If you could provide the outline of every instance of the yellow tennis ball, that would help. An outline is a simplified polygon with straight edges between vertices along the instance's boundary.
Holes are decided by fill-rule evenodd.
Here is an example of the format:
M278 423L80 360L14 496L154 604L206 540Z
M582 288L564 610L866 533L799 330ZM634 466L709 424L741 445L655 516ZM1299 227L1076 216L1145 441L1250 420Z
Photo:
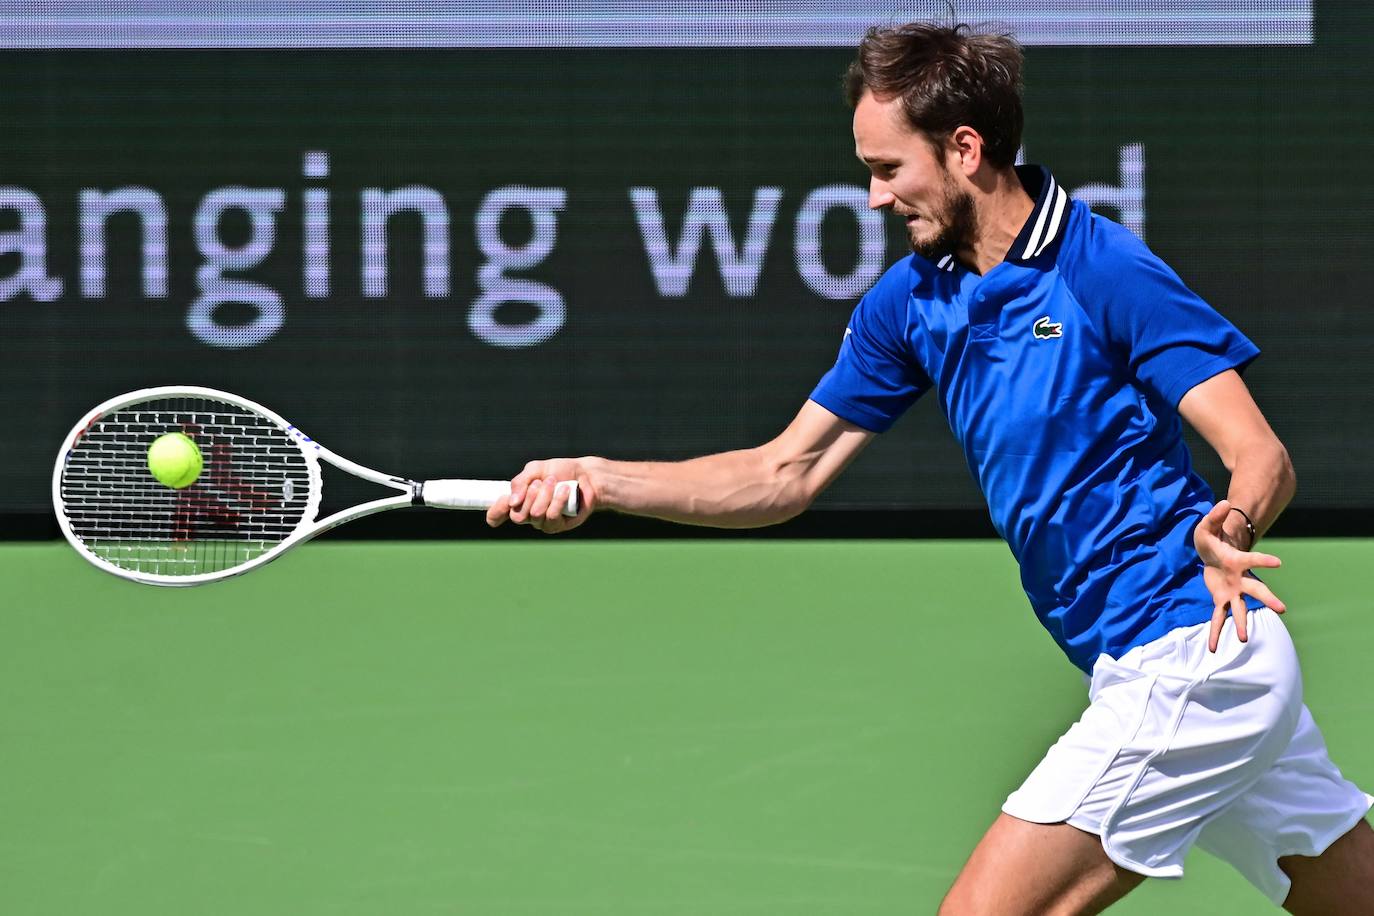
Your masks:
M166 486L175 489L182 489L193 484L200 476L203 466L202 455L195 442L182 432L164 434L153 441L148 451L147 462L149 470L156 479Z

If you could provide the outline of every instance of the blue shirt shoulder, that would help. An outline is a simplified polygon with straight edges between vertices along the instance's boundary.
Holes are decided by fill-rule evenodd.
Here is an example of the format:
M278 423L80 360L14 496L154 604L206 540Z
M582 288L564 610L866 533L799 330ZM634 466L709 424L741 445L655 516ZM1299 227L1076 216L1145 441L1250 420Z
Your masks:
M887 431L899 416L932 385L930 379L914 356L911 345L914 314L909 307L913 287L924 270L933 270L934 266L912 254L893 265L858 303L845 330L838 361L812 392L811 399L836 415L864 429L879 433Z
M1185 285L1179 276L1130 231L1075 201L1056 267L1076 300L1103 337L1108 347L1129 369L1132 377L1158 400L1174 408L1192 387L1229 368L1241 370L1260 353L1234 326Z

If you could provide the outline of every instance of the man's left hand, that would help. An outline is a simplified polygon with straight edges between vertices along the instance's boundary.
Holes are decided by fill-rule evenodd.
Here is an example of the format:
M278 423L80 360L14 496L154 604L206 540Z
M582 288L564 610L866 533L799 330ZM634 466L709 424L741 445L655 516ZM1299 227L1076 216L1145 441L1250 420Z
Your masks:
M1242 643L1248 640L1246 595L1256 598L1277 613L1283 613L1287 608L1263 582L1245 573L1254 568L1276 568L1282 565L1280 559L1269 554L1239 549L1225 533L1223 527L1231 508L1228 501L1222 500L1216 504L1198 524L1194 533L1195 547L1204 564L1204 581L1214 601L1214 610L1209 641L1209 651L1216 652L1227 613L1234 618L1238 637Z

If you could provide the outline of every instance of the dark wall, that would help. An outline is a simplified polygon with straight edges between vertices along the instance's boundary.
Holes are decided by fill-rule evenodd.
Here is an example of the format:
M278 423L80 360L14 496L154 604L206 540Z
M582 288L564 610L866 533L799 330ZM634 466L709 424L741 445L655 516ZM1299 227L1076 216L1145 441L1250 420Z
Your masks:
M857 293L877 269L905 253L900 230L838 204L864 187L838 85L848 51L804 49L268 50L7 51L0 69L0 427L1 511L16 531L48 511L50 470L64 433L93 405L126 389L176 382L226 388L266 403L348 458L408 476L509 476L531 456L594 453L631 458L675 458L758 443L785 425L832 360ZM1362 472L1374 447L1374 310L1369 301L1374 206L1371 17L1362 3L1317 4L1314 44L1286 47L1029 47L1025 154L1131 227L1265 351L1247 377L1299 468L1299 512L1374 510L1374 476ZM876 443L822 500L830 511L919 510L931 524L983 519L980 498L932 398ZM130 211L99 220L99 193L122 188L154 217L165 211L165 250ZM679 248L688 212L732 237L724 271L706 230L694 261ZM377 195L403 189L429 219L428 245L418 209L382 221ZM1215 460L1198 459L1213 481L1225 480ZM667 248L649 256L659 220ZM386 232L363 236L368 213Z

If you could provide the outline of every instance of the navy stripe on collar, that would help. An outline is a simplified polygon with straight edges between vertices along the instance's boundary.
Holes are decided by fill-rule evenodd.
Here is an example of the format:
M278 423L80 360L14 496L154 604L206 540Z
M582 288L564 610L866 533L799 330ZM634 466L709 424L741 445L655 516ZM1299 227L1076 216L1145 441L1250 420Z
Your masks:
M1016 166L1016 173L1026 191L1034 199L1034 208L1006 255L1006 261L1025 263L1043 253L1062 233L1067 223L1069 197L1047 168L1037 165Z

